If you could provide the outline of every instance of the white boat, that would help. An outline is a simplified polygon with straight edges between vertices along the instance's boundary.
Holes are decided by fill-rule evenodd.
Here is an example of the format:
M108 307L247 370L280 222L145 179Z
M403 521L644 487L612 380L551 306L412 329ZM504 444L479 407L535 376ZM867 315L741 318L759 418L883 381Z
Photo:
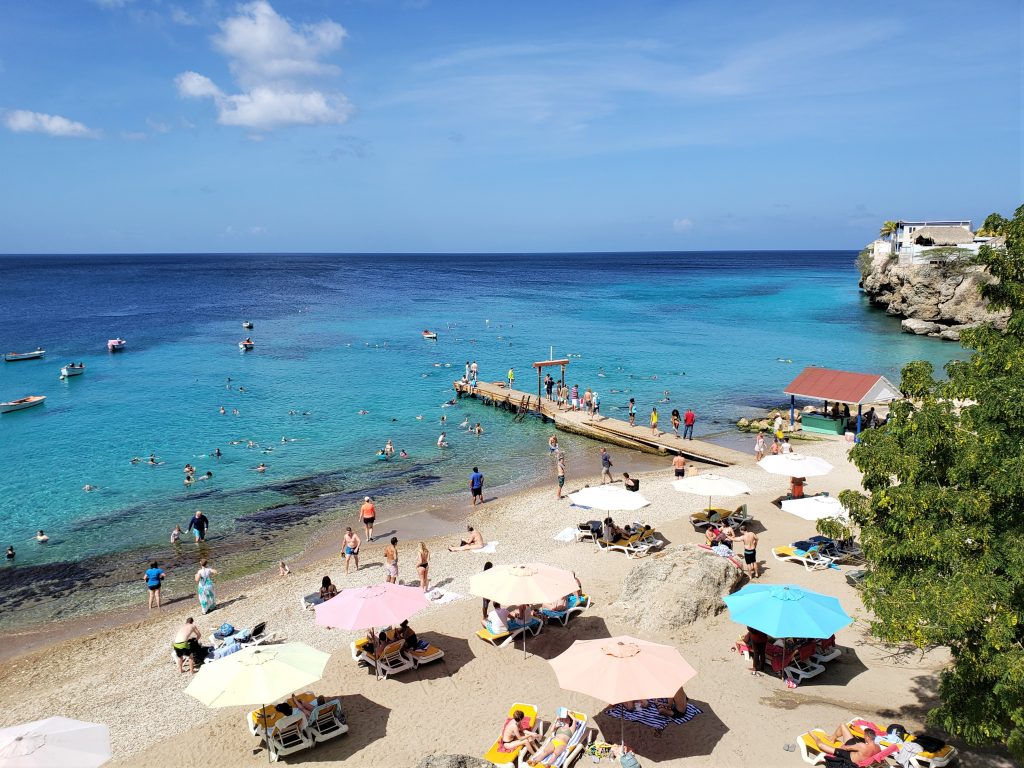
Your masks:
M107 345L108 350L112 352L119 351L124 349L126 345L126 341L120 338L108 340Z
M35 351L22 353L11 352L5 353L4 358L5 362L11 362L25 360L42 358L45 354L45 350L38 348Z
M238 343L239 348L244 351L251 351L254 347L254 342L248 339Z
M44 396L34 395L12 401L0 403L0 413L7 413L35 406L40 404L47 398Z
M422 337L427 340L437 340L437 333L425 329L422 333Z
M245 329L252 329L254 328L254 324L250 321L243 321L241 326Z
M74 376L78 376L83 374L85 370L84 364L77 364L72 363L66 365L61 368L61 378L64 379Z

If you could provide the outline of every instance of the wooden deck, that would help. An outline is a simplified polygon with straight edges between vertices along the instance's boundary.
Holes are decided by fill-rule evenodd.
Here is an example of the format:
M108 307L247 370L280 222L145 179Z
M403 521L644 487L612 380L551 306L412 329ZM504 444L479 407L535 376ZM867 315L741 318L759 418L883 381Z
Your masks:
M593 420L583 411L559 410L555 402L518 390L511 390L502 383L478 382L474 388L460 381L453 383L459 397L471 397L481 400L484 404L509 410L517 420L529 414L539 414L542 418L552 421L557 429L581 435L597 440L651 453L666 455L681 451L689 459L721 466L729 466L752 461L752 457L729 448L698 440L682 440L670 432L660 432L656 437L647 425L630 426L627 421L601 416Z

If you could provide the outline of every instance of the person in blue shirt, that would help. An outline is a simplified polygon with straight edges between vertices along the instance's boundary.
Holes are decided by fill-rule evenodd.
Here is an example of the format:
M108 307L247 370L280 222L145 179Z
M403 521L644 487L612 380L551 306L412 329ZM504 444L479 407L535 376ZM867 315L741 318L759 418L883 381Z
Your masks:
M469 479L469 487L471 491L471 506L475 506L479 503L483 504L483 487L484 477L477 467L473 467L473 471Z
M159 566L158 562L153 561L145 573L146 582L149 592L149 608L161 608L160 604L161 596L160 591L165 573Z
M201 510L197 510L190 521L187 530L194 532L196 542L205 540L209 524L208 518L203 514Z

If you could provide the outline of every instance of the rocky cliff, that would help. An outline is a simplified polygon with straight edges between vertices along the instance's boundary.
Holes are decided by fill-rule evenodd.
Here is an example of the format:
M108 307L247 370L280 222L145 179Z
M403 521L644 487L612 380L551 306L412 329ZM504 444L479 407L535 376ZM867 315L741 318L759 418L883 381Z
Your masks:
M958 340L962 329L983 323L992 323L1001 330L1005 328L1009 312L991 312L980 293L980 287L994 279L983 267L954 261L936 263L900 265L894 257L880 254L873 257L866 255L860 259L862 277L860 285L873 304L884 307L888 314L903 317L902 329L906 332L937 337L949 340Z

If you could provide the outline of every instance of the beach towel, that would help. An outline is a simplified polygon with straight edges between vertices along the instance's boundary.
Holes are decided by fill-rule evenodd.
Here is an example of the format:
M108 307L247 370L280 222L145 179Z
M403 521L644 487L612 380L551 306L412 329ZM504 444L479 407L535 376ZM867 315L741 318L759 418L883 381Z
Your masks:
M575 541L577 529L572 527L567 527L552 537L552 539L562 542L570 542Z
M476 549L470 550L477 553L492 554L496 552L496 547L498 542L494 541L495 542L487 542L483 547Z
M439 588L435 588L427 593L426 596L432 603L440 605L459 600L465 597L459 593L449 592Z
M632 710L626 709L620 704L607 708L607 714L612 717L623 719L630 722L637 722L662 731L669 723L683 724L687 723L704 711L691 703L687 704L686 710L682 717L676 718L666 717L659 712L656 704L652 702L640 710ZM664 705L667 700L660 700Z

